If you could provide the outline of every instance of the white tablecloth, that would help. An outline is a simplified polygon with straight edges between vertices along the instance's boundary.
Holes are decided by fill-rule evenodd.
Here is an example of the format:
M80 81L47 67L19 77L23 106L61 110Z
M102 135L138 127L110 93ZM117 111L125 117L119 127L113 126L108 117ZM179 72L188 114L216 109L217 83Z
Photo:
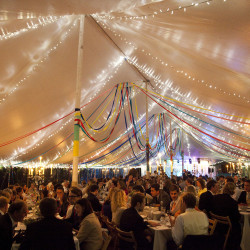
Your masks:
M154 234L154 241L153 250L167 250L167 241L172 239L172 237L171 228L169 223L165 223L167 224L155 227L150 227L152 231ZM159 221L154 221L157 222L159 223Z
M244 216L244 222L242 235L241 246L242 250L249 250L250 248L250 212L240 212L241 215Z

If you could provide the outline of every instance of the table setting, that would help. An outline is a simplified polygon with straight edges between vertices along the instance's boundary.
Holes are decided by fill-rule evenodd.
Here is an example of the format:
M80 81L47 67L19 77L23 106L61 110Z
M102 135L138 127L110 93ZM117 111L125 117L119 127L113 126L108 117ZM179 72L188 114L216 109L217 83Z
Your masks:
M154 235L154 241L153 250L166 250L167 248L167 241L172 239L171 226L170 222L169 215L162 211L159 211L159 207L145 207L144 211L140 214L145 221L152 222L153 222L159 225L155 226L149 226Z

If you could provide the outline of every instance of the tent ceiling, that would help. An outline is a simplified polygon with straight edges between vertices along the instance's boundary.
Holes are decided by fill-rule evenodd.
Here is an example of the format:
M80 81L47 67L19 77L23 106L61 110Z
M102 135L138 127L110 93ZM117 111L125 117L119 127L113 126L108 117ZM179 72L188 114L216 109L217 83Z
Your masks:
M250 118L250 16L250 4L248 0L228 1L218 0L204 2L194 1L199 6L192 6L192 1L113 1L27 1L4 1L0 2L0 109L1 119L0 142L0 158L6 162L16 161L20 162L30 160L38 161L41 154L45 161L60 163L72 163L72 146L73 136L67 137L73 133L74 113L40 131L15 142L3 146L2 144L41 128L74 111L79 31L79 15L86 14L84 29L84 43L81 86L81 106L89 104L82 109L83 116L88 117L103 100L115 85L122 82L132 82L145 88L144 78L151 81L150 91L192 105L206 109L233 115L232 120L250 122L239 117ZM249 125L209 117L189 111L184 111L207 122L201 123L170 108L169 110L195 127L203 130L213 136L236 146L248 149L242 150L203 136L179 122L182 129L187 130L182 139L185 156L215 159L227 159L227 155L232 156L230 152L245 156L249 157L249 145L250 129ZM87 161L110 151L122 143L121 139L115 144L100 148L103 144L95 143L81 134L80 153L82 163ZM114 161L118 162L133 157L129 143L98 164L107 164ZM145 95L135 87L135 94L141 122L145 120ZM126 131L123 114L122 114L108 143L110 143ZM167 111L149 99L149 116ZM108 108L96 122L96 126L101 126L107 117ZM99 109L89 121L93 122L100 112ZM141 153L133 140L135 154ZM154 137L153 124L150 128L150 137ZM101 135L94 135L98 138L104 138L108 133ZM172 128L179 127L172 119ZM169 119L166 124L169 130ZM208 123L215 125L211 127Z

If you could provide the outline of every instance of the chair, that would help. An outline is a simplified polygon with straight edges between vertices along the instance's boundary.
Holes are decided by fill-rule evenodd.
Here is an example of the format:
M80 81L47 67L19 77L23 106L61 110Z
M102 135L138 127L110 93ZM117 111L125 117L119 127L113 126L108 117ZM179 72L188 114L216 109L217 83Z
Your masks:
M117 237L116 226L111 222L110 222L106 216L102 216L103 223L105 224L109 232L109 234L111 237L111 241L110 245L112 245L112 249L116 250L117 248L117 239L118 241Z
M101 249L102 250L107 250L109 245L112 238L112 237L108 235L105 231L102 231L103 241L103 245Z
M187 235L184 240L181 249L184 250L202 250L218 250L222 249L218 246L214 235Z
M134 233L132 231L128 232L123 231L116 227L117 236L120 241L119 245L119 249L129 249L129 246L133 248L132 249L136 250L137 248L137 244L136 240L134 236ZM127 243L129 244L126 244Z
M208 219L209 221L209 225L208 229L209 235L213 235L214 231L216 227L217 221L216 219L212 220L214 219Z
M210 214L212 219L217 220L216 226L216 230L218 228L219 235L224 234L225 238L223 245L223 250L225 250L227 245L227 243L230 233L232 230L232 225L229 216L223 217L225 216L220 216L212 213L211 211Z

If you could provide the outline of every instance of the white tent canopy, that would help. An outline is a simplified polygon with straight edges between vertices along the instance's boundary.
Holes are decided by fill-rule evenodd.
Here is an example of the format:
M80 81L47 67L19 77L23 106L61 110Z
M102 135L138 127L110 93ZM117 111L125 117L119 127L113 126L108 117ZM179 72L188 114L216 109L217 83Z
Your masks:
M1 0L0 5L0 109L1 119L0 142L0 158L4 164L38 161L41 155L47 163L72 163L75 97L80 15L85 15L81 89L81 111L84 117L92 116L87 121L96 128L105 123L113 101L102 103L112 89L109 101L114 94L118 83L118 94L124 84L130 86L134 115L136 115L135 97L139 115L135 117L136 125L145 123L145 95L137 86L145 88L145 79L150 81L149 88L149 117L154 116L154 121L150 123L150 133L149 137L153 147L157 139L158 114L165 113L161 120L168 135L170 130L170 119L172 129L178 128L172 135L174 144L177 132L186 158L194 157L199 158L237 160L248 161L250 157L250 74L250 2L246 0L229 1L217 0L149 1L145 0L69 1L53 0L55 1ZM122 110L119 119L109 140L104 143L98 143L91 140L81 132L80 151L80 162L103 165L113 164L118 165L135 164L143 162L144 151L139 149L132 133L132 126L129 120L127 134ZM88 131L96 140L104 139L111 131L111 127L100 133ZM128 101L124 100L124 108L129 119ZM164 99L165 103L152 97L153 93ZM114 119L110 124L114 124L118 108L112 112ZM143 145L144 141L138 126L138 135ZM164 144L158 150L166 154ZM128 134L132 140L119 147L128 138ZM156 157L157 148L150 157ZM180 154L176 153L176 159L181 159ZM119 107L119 99L114 102ZM145 126L141 132L145 135ZM99 104L102 107L95 111Z

